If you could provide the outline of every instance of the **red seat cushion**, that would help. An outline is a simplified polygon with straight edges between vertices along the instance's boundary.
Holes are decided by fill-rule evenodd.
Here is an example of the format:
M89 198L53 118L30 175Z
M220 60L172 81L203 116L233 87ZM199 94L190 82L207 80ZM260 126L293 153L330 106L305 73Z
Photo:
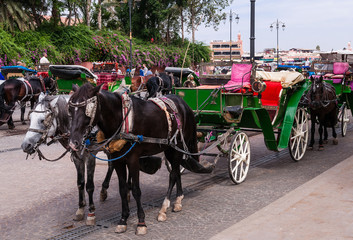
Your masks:
M280 92L282 89L281 83L280 82L264 81L266 84L266 88L264 92L262 92L262 99L261 97L262 105L265 106L279 106L279 96Z

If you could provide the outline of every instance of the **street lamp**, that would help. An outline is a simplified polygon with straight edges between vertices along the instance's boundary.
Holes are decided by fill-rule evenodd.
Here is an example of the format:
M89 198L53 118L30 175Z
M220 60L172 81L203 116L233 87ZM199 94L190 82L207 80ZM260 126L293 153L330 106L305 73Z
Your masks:
M237 25L239 21L239 18L238 13L237 15L234 11L233 13L232 10L230 10L230 16L229 14L230 24L230 60L232 63L232 24L233 14L235 15L235 18Z
M285 23L280 21L277 18L277 21L271 24L270 27L271 31L273 30L274 24L276 24L275 27L276 25L277 35L277 66L278 68L279 60L279 37L278 33L279 25L282 24L282 27L281 25L283 32L285 28Z

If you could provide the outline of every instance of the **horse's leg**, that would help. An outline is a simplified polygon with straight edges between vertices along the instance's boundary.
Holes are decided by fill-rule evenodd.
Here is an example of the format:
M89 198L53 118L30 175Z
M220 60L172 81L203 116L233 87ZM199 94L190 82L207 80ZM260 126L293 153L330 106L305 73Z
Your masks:
M103 202L107 199L107 190L109 187L110 182L112 174L114 169L111 162L108 162L108 170L105 178L102 184L102 188L100 194L100 201Z
M24 125L26 125L26 123L24 119L26 104L24 101L23 105L21 102L21 123Z
M313 114L311 114L311 131L310 142L308 146L308 149L313 149L314 142L315 142L314 138L315 132L315 126L316 116Z
M113 164L114 168L116 171L118 176L119 182L119 190L121 198L122 209L122 213L121 218L115 230L116 233L122 233L126 231L127 229L127 220L129 216L129 209L127 197L128 189L127 182L127 179L126 166L125 161L115 161ZM112 158L113 157L117 156L114 154L112 154Z
M139 162L139 158L138 154L133 154L129 157L128 166L129 172L129 176L131 176L132 184L132 194L134 197L136 202L138 219L138 224L136 230L136 235L143 235L147 233L147 227L145 223L145 214L142 206L141 199L141 192L139 182L139 175L140 171Z
M79 193L79 207L77 211L76 210L76 215L74 219L74 220L79 221L83 220L84 218L84 209L86 205L84 192L85 182L85 175L84 177L85 171L85 164L83 160L77 157L78 156L74 153L71 157L72 157L77 171L77 185Z
M323 124L320 123L319 126L319 150L323 150L324 149L323 142L323 137L322 139L323 131Z
M88 156L86 161L87 169L87 173L86 192L88 193L89 199L89 211L86 222L86 225L95 225L96 223L95 211L95 207L93 199L94 187L94 175L96 163L96 161L94 157L87 153L84 154L87 156Z
M181 185L180 168L180 161L183 155L175 151L169 149L165 151L165 155L168 161L170 162L172 169L169 176L169 184L168 188L167 195L158 214L157 220L160 221L166 221L167 218L166 213L168 209L170 206L170 200L171 194L175 184L177 184L177 197L176 202L174 206L174 211L181 211L181 201L183 198L183 194Z
M7 122L9 130L10 129L14 129L15 127L14 122L12 116L10 116Z
M327 128L324 124L324 136L323 143L326 144L328 143L328 133Z
M334 122L332 124L332 132L333 140L333 144L336 145L338 144L337 133L336 134L335 124L333 124Z

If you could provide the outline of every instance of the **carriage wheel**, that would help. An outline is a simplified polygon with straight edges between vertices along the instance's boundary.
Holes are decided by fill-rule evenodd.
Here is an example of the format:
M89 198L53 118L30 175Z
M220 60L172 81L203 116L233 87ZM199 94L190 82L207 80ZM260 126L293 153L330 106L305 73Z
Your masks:
M350 121L349 116L349 112L347 107L345 104L342 106L341 115L341 120L340 118L341 124L341 133L342 137L345 137L347 132L348 122Z
M305 153L307 148L309 128L308 116L304 108L298 108L296 112L294 120L290 137L288 145L289 145L289 151L291 158L295 161L297 161L301 160Z
M230 177L235 184L239 184L243 182L245 179L247 175L249 169L250 163L250 144L248 136L243 132L237 132L233 137L230 145L229 156L229 163L228 168Z
M171 164L169 162L165 157L165 155L163 158L165 162L165 164L167 168L168 171L171 172L172 168L171 169ZM180 167L180 174L182 174L185 170L185 168L181 166Z

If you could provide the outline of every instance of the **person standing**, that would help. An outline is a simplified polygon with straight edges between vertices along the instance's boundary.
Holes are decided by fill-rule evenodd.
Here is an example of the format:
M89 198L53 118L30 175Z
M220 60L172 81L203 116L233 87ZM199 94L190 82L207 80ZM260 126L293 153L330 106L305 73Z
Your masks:
M48 59L47 58L47 53L45 52L44 51L43 56L40 60L40 64L49 64L50 63Z
M148 67L147 69L146 64L143 64L144 77L145 76L146 76L148 71Z

